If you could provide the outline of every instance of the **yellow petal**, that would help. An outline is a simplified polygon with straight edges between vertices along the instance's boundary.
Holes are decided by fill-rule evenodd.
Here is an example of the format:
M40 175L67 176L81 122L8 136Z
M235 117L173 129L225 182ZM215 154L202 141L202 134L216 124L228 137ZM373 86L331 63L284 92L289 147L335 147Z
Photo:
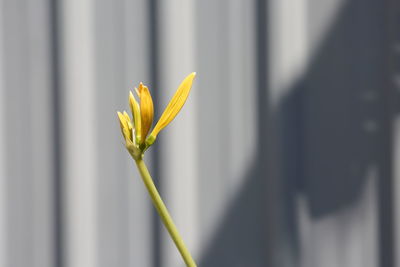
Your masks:
M154 114L154 110L152 98L150 93L147 87L140 84L139 86L140 100L140 104L141 126L141 143L144 143L146 137L151 127L153 120Z
M131 113L132 111L134 125L135 131L136 142L140 142L139 141L141 138L141 126L140 109L139 105L134 96L132 92L130 92L129 98Z
M128 134L129 140L133 141L132 134L133 126L130 118L127 112L125 111L124 110L123 114L126 119L126 123L128 127L127 127L129 135Z
M123 115L125 118L127 124L129 127L129 123L131 123L131 120L127 112L125 111L123 111Z
M196 74L197 73L193 72L186 77L180 85L175 94L167 106L156 125L151 133L149 138L155 139L159 132L171 122L179 112L188 98L189 93L192 86L193 80Z
M120 123L121 131L123 135L125 140L130 140L129 129L128 121L127 120L126 116L121 113L122 112L117 112L119 119Z
M123 134L123 131L125 127L126 123L125 119L126 119L121 112L118 111L117 114L119 118L121 130Z

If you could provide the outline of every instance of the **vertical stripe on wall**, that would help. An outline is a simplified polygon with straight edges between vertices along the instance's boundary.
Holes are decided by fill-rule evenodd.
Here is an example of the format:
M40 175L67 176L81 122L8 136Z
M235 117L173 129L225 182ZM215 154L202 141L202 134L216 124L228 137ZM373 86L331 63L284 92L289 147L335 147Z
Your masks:
M34 0L32 1L27 1L27 12L29 55L29 59L24 63L28 65L29 71L29 79L27 85L30 91L28 97L30 104L30 109L26 115L28 121L31 121L31 128L29 132L29 136L32 148L32 170L31 174L32 184L32 201L34 204L32 217L33 233L33 247L34 259L31 264L34 266L52 266L54 263L54 240L53 201L54 197L53 192L54 156L52 147L54 143L53 128L53 121L51 57L51 30L49 24L50 16L48 1L44 0Z
M215 257L217 252L213 252L214 248L231 233L226 233L224 229L236 229L224 226L229 224L230 214L237 214L240 204L236 203L242 198L253 179L250 174L254 169L253 165L256 155L258 137L256 133L256 124L257 116L255 107L257 94L255 76L256 63L255 58L256 39L255 26L255 1L200 1L196 2L196 64L199 77L196 81L197 94L195 99L198 103L197 124L199 143L198 152L198 184L197 189L199 193L199 226L201 246L201 260L206 264L229 264L223 256L219 262ZM232 244L223 250L232 253L231 249L240 247ZM235 223L236 227L241 224Z
M94 1L63 1L60 6L62 21L62 48L61 53L63 77L61 76L63 92L62 96L63 132L63 152L62 159L64 163L63 171L65 196L65 217L66 267L92 267L99 266L98 258L97 217L98 206L97 199L98 188L96 162L97 153L96 146L96 127L95 121L97 115L94 68L96 63L94 52L95 43L94 34Z
M6 266L7 258L7 244L6 240L7 236L6 219L7 214L6 193L7 189L6 176L6 145L5 132L4 130L0 130L0 266ZM4 72L4 45L2 40L4 40L4 20L0 18L0 129L4 129L6 125L5 106L6 100L4 77L5 73ZM4 2L5 1L1 0L0 3L0 10L3 10Z
M198 140L196 124L197 104L197 88L195 80L190 96L181 112L172 123L159 136L156 145L161 146L160 151L162 160L161 165L160 178L163 182L163 195L173 217L190 251L196 256L199 244L198 239L198 197L197 182L198 178L197 155L197 148ZM163 109L166 105L185 76L195 70L195 29L194 24L195 10L194 1L175 0L177 1L160 2L159 14L160 22L160 44L160 65L159 102L156 108ZM163 230L163 251L162 258L163 266L177 266L183 263L169 235ZM201 78L200 72L197 79Z
M52 126L51 86L49 73L51 53L49 53L50 31L48 24L49 18L48 6L46 1L39 0L35 1L1 1L1 41L2 87L1 98L3 103L1 115L4 120L2 130L2 152L5 156L2 160L1 175L3 195L3 224L5 245L1 261L7 266L51 266L53 262L53 231L52 212L53 208L52 179L53 170L52 139Z

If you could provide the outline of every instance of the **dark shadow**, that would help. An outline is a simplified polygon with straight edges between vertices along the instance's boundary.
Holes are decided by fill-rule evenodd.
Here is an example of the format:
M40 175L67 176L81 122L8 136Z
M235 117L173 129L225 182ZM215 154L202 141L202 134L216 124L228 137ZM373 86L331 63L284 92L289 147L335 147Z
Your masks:
M380 155L376 152L379 145L379 133L389 129L383 129L381 124L379 111L383 109L382 78L383 60L384 56L383 33L384 28L382 4L378 1L369 1L350 0L343 8L334 25L330 30L312 61L308 72L305 78L304 89L301 95L301 112L303 117L302 164L304 170L303 189L308 198L312 215L317 216L322 216L337 210L358 198L363 184L367 167L373 162L377 162Z
M366 0L348 0L337 15L335 21L312 56L312 60L306 73L291 89L289 94L279 104L277 110L269 110L267 96L267 32L266 21L267 7L265 1L259 0L257 6L258 104L258 149L255 156L256 164L250 167L244 178L245 183L236 197L231 203L210 245L202 256L199 267L297 266L298 253L296 210L294 198L299 191L306 196L313 217L321 217L335 212L354 203L358 199L365 180L366 168L373 163L384 169L389 166L385 163L391 156L391 145L388 139L390 128L385 107L387 103L386 85L385 32L384 4L380 1ZM386 210L380 212L380 267L393 267L393 251L392 229L384 229L382 222L392 220L389 199L382 197L390 192L391 172L383 169L380 173L379 207Z
M235 200L225 217L211 245L207 247L207 252L199 263L199 266L218 266L243 267L241 266L252 267L263 266L267 260L266 255L266 245L265 238L259 238L266 235L264 225L266 224L265 220L266 218L264 210L266 198L264 194L265 181L258 178L260 173L256 165L252 170L247 173L246 179L247 183L243 186L241 193Z

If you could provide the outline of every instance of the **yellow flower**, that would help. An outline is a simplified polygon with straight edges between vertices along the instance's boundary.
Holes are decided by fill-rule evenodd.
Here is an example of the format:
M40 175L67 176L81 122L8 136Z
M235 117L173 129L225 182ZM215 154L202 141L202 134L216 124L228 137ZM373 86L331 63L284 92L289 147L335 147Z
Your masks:
M137 150L143 151L153 144L159 132L171 122L179 112L183 106L188 96L196 73L193 72L186 77L178 88L175 94L167 106L153 130L147 139L146 138L152 126L154 115L154 108L152 98L150 93L148 87L140 83L138 89L134 88L140 100L140 105L136 100L132 92L129 95L129 101L130 107L133 117L133 125L129 116L126 112L122 113L118 112L120 123L122 133L126 141L126 145L131 154L137 155L138 151Z

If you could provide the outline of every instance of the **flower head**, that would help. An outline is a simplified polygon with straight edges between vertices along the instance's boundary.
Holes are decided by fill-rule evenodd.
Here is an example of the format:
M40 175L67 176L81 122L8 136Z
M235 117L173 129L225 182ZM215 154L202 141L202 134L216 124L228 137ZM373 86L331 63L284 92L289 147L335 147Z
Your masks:
M153 130L147 138L147 136L150 131L153 122L154 114L154 108L152 98L148 87L140 83L138 88L134 88L140 100L140 104L139 104L131 91L129 95L129 102L131 111L133 118L132 122L128 114L124 110L124 113L118 112L118 116L120 121L121 130L126 142L126 147L133 157L140 155L150 146L154 143L159 132L171 122L180 111L187 99L196 73L193 72L186 77L180 85L155 126Z

